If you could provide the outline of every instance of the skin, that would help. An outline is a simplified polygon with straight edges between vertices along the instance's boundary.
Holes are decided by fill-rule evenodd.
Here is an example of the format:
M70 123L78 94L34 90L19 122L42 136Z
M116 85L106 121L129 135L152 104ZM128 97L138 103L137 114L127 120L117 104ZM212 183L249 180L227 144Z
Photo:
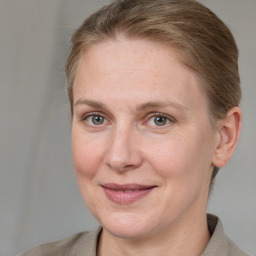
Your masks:
M201 255L210 238L206 220L206 207L213 164L223 167L233 152L240 130L240 110L237 108L230 112L228 121L222 120L215 128L210 124L208 103L195 74L179 62L175 50L160 43L143 40L131 40L120 36L118 39L106 41L94 46L81 57L74 82L74 114L72 122L72 146L74 162L79 186L83 197L90 210L104 228L99 242L98 255L131 255L135 253L141 255ZM108 198L102 186L107 183L124 184L140 184L154 187L148 194L130 203L117 203ZM156 115L161 122L156 122Z

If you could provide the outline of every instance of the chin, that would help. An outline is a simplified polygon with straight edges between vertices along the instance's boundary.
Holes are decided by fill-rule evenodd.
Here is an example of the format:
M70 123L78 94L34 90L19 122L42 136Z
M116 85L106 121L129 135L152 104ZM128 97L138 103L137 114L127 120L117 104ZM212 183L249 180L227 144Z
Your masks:
M154 229L154 222L148 219L146 219L146 216L140 216L130 213L126 213L120 214L116 213L111 217L102 221L101 221L103 228L107 230L113 236L125 239L135 239L144 238L152 234L152 232Z

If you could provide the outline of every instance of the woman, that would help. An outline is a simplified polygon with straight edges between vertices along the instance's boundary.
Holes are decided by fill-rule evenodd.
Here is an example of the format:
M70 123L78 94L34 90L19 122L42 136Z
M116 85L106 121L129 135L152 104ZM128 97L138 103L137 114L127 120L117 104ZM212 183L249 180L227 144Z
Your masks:
M231 32L210 10L193 0L182 1L168 0L126 0L114 2L90 16L75 33L72 39L72 49L66 65L68 88L72 119L72 145L74 162L79 186L83 197L90 210L102 227L94 231L82 233L61 241L46 244L31 250L23 255L87 255L91 256L120 255L246 255L225 236L220 222L216 216L206 215L206 206L211 185L219 169L228 162L236 146L241 127L241 111L238 106L241 95L237 61L238 51Z

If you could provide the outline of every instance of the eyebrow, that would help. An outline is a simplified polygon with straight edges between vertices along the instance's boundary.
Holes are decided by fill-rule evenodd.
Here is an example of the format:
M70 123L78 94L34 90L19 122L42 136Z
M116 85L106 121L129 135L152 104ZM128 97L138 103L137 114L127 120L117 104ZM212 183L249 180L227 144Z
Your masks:
M179 109L184 110L188 110L188 108L187 107L183 105L178 103L172 102L166 101L168 102L157 101L153 101L155 102L147 102L140 105L136 107L136 110L139 111L143 111L147 109L159 107L166 107L170 106ZM86 99L79 99L75 102L74 106L81 105L88 105L89 107L96 108L102 110L106 110L107 108L108 107L104 104L100 102Z
M79 105L87 105L93 108L101 109L105 109L107 108L105 104L99 102L86 99L78 99L75 103L74 105L76 106Z
M184 110L188 110L189 109L185 106L181 104L173 102L168 102L170 101L165 102L159 101L161 102L158 101L154 102L149 102L142 104L137 107L137 111L141 111L145 110L149 108L162 107L166 107L170 106L178 109Z

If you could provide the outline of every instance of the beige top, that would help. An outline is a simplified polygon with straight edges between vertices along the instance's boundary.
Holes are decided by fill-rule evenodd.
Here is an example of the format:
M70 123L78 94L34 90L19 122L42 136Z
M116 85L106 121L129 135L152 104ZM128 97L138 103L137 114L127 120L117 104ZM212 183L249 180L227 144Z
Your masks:
M74 235L66 239L54 242L47 243L39 246L19 255L22 256L86 256L96 256L97 240L102 230L101 226L97 229L89 232L85 232ZM248 256L239 249L225 234L220 220L216 216L212 215L208 215L208 227L211 234L211 238L205 250L201 256Z

